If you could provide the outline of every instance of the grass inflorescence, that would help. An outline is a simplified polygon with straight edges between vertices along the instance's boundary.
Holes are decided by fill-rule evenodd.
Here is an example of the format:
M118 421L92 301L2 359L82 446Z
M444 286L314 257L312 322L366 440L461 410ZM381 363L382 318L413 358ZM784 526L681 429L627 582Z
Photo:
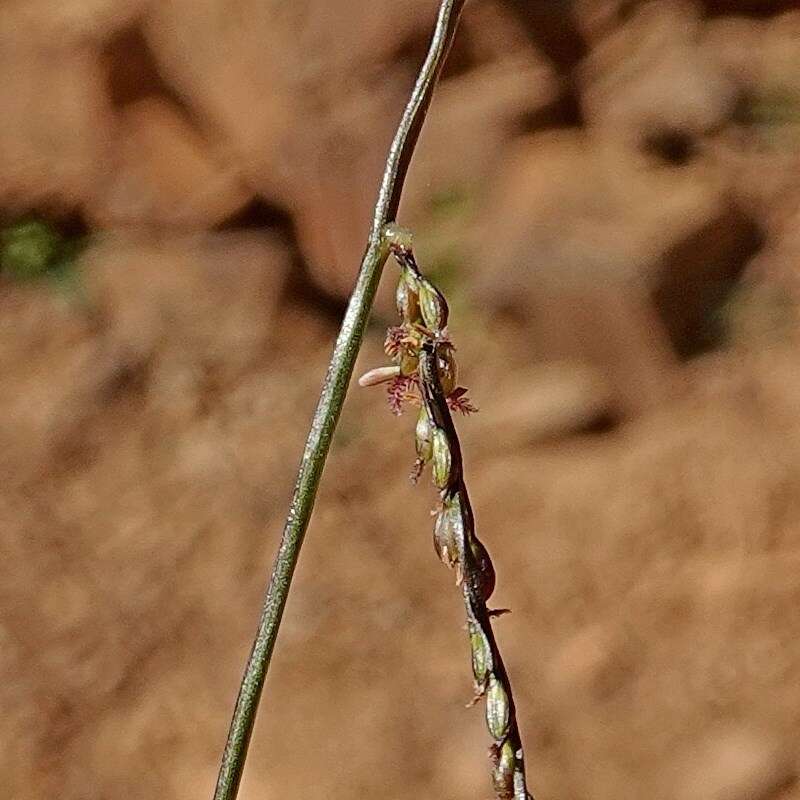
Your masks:
M452 417L453 410L468 414L477 410L459 384L454 346L448 334L449 306L440 289L421 272L414 255L410 233L392 224L385 230L390 251L401 269L396 296L400 325L389 328L384 348L393 365L372 370L359 379L362 386L387 384L391 409L398 414L405 403L419 408L415 432L416 459L411 478L416 482L428 464L439 496L432 537L437 555L448 568L453 569L464 600L471 653L475 695L473 703L485 698L486 723L491 737L492 781L497 800L533 800L527 788L523 751L510 683L492 628L492 619L501 612L491 610L487 604L495 588L495 571L487 550L475 532L475 522L465 482L461 447Z

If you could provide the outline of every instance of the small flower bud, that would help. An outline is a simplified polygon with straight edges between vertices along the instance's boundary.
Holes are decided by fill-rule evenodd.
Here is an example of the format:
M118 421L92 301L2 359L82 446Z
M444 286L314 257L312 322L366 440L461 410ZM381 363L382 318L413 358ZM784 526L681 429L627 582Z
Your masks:
M415 438L416 452L419 460L423 465L432 459L433 453L433 446L432 442L433 432L433 426L426 408L422 406L419 413L415 430Z
M429 280L422 279L419 284L419 298L420 308L424 324L432 331L440 332L447 326L449 310L446 301L441 293Z
M398 313L402 320L407 323L415 322L420 319L420 313L419 298L415 287L416 281L413 277L408 269L402 269L401 271L396 293L396 304Z
M492 659L490 647L483 633L477 624L471 622L469 626L473 673L476 685L476 691L481 694L485 689L491 666Z
M458 374L457 364L451 347L444 347L439 349L436 361L437 371L443 393L447 397L456 389Z
M400 376L400 367L396 366L388 366L373 369L362 375L358 380L358 384L363 387L367 387L377 385L388 382Z
M448 568L452 568L460 561L463 550L463 525L458 498L454 498L446 501L437 516L434 528L434 547L440 559Z
M390 248L405 251L411 251L413 242L413 235L411 231L392 222L387 224L383 230L384 239Z
M474 587L481 598L485 601L489 600L495 588L496 576L494 568L488 552L482 542L474 537L470 543L470 547L476 568L472 574L472 579Z
M409 376L415 373L419 365L419 357L418 353L410 349L402 351L399 357L400 373L404 376Z
M516 765L516 760L513 748L508 740L499 748L493 745L492 759L494 766L492 773L493 786L498 800L513 800L515 795L514 776Z
M433 538L435 550L439 558L448 568L452 568L457 562L457 552L456 545L453 534L452 521L445 512L440 512L436 520L434 527L434 534Z
M507 693L501 682L493 674L490 678L486 696L486 721L491 736L496 740L501 740L505 738L508 732L510 713L510 708Z
M432 441L433 479L436 486L441 489L446 488L450 480L451 464L451 453L450 448L445 431L438 427L433 430Z

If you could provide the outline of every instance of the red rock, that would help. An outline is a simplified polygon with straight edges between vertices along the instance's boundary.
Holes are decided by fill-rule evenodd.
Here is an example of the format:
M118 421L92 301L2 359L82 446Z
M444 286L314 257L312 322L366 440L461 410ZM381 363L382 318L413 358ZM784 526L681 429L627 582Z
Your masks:
M111 236L87 254L83 272L88 295L107 325L108 350L127 353L135 360L150 357L155 351L168 352L194 369L201 365L222 373L234 373L257 356L272 338L274 319L289 268L285 249L266 233L233 233L175 236L156 241L142 235Z
M6 10L0 17L0 71L4 76L0 92L0 206L15 212L43 206L70 211L80 206L93 191L100 172L104 169L109 126L109 116L104 94L103 78L97 57L89 48L41 37Z
M667 1L642 4L626 23L598 42L587 58L582 70L583 104L589 124L604 133L640 147L665 135L697 136L715 128L731 114L735 100L735 85L699 45L701 29L698 9L692 3Z
M475 236L476 292L482 306L497 310L509 309L524 321L542 360L578 359L602 368L622 409L637 410L669 395L675 360L673 348L685 334L688 313L693 321L706 310L687 303L669 304L670 275L681 274L684 285L709 286L751 246L752 225L746 217L731 211L724 182L713 169L700 165L682 170L655 169L634 150L600 146L579 134L565 132L531 138L514 150L488 197Z
M209 228L225 220L243 207L252 198L235 166L225 161L190 123L177 107L159 99L150 98L125 106L120 112L116 142L116 162L104 177L100 188L90 207L90 217L101 226L126 225L153 225L196 228Z
M425 258L430 264L462 237L471 215L491 175L497 170L504 148L515 135L517 121L525 112L540 109L556 96L553 75L540 61L508 58L444 82L437 92L410 169L398 219L418 233L418 241L426 243ZM384 113L367 113L363 108L375 107L375 98L353 105L351 119L340 113L331 125L323 146L325 170L318 169L319 180L315 182L309 174L305 198L298 199L298 233L313 278L327 290L343 298L351 291L363 248L384 162L400 105L405 101L398 90L382 94ZM391 304L386 300L381 306L388 310Z
M490 415L478 414L474 424L489 437L499 429L504 430L503 446L509 449L581 431L602 419L613 409L613 397L605 379L598 369L577 362L564 361L536 365L524 370L515 370L509 378L507 390L502 393L503 401L499 407L493 407ZM502 391L497 386L498 396Z
M156 6L148 19L147 38L165 76L209 124L209 130L231 146L256 192L291 212L312 279L327 293L341 298L349 295L365 244L381 174L388 148L417 70L426 51L437 3L420 0L387 6L383 3L336 4L307 1L291 11L269 3L169 0ZM498 149L512 134L518 119L552 101L554 87L551 74L530 48L516 21L496 2L468 11L450 63L453 76L440 86L419 153L420 166L414 168L401 215L415 225L423 218L433 196L480 180L495 165Z
M17 25L34 32L45 40L57 41L61 43L99 41L135 21L147 6L151 0L7 0L4 11L13 15Z
M421 27L429 28L436 5L432 0L407 1L403 8L365 1L338 6L322 0L310 0L287 7L284 3L249 0L165 0L154 5L147 20L146 35L165 77L240 155L253 181L278 201L294 197L293 176L295 154L306 160L310 152L297 144L311 137L334 106L345 105L367 87L374 87L381 75L375 66L392 55L396 47Z
M679 800L694 800L701 797L710 800L768 800L779 796L779 792L793 784L795 775L791 760L783 747L773 734L746 727L731 726L715 733L700 744L695 743L691 756L687 754L680 777L675 782L675 797Z
M591 41L599 39L611 33L624 23L626 6L625 0L575 0L573 13L578 28L587 40Z
M728 174L736 200L754 214L766 229L781 228L800 201L797 185L800 174L800 153L797 144L800 139L800 76L794 66L800 58L800 13L795 12L764 20L726 18L709 21L703 43L704 50L737 85L740 95L736 117L709 145L722 170Z

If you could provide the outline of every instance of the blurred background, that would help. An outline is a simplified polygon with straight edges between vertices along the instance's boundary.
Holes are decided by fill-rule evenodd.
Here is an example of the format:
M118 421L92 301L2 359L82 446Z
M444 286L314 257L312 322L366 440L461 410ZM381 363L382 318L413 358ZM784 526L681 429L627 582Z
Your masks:
M463 382L482 411L458 422L479 530L499 569L495 604L514 609L496 625L516 691L531 786L545 800L786 800L800 798L800 367L800 12L792 1L470 0L412 168L399 219L415 231L419 262L448 293ZM10 800L192 800L209 795L321 378L362 251L385 152L429 40L437 0L3 0L0 17L0 772ZM471 678L460 596L431 547L432 486L410 486L414 415L391 416L382 389L353 389L340 424L288 608L242 789L243 800L275 797L488 799L487 738L480 708L469 709ZM382 333L393 318L394 265L389 263L358 370L383 364Z

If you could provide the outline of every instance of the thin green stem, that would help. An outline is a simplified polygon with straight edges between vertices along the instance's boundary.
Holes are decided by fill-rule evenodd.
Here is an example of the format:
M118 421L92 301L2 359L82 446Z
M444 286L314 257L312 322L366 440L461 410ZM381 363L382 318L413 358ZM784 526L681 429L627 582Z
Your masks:
M273 567L257 632L242 680L221 763L214 800L233 800L237 796L259 703L292 580L332 439L342 408L388 250L384 234L384 227L395 219L406 174L443 64L453 39L465 0L442 0L430 47L390 148L375 208L370 235L357 280L338 335L307 440L280 545Z

